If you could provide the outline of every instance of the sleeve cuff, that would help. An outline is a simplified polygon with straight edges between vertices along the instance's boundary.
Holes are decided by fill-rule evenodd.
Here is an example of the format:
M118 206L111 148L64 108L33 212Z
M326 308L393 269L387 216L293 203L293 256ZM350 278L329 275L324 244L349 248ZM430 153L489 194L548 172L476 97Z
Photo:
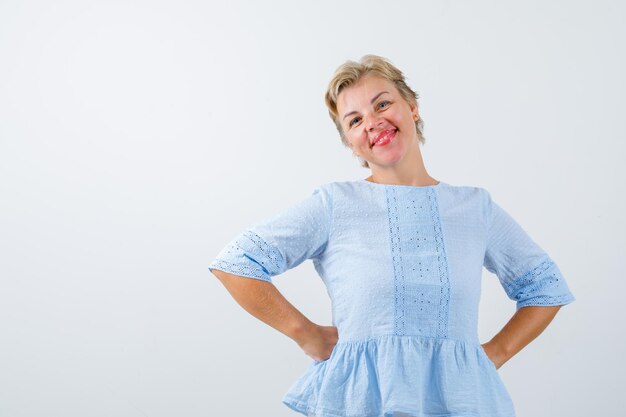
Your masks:
M249 278L252 278L272 283L272 279L267 274L262 271L260 271L256 268L245 265L237 264L222 260L216 259L208 267L209 271L215 270L219 270L233 274Z
M516 309L528 306L552 306L568 304L576 300L575 299L558 267L552 260L548 258L542 262L536 267L514 280L505 284L504 287L509 298L517 302Z
M282 255L273 247L266 242L262 237L250 230L247 230L236 237L226 245L209 266L209 270L217 269L237 275L263 280L272 283L271 277L280 273L284 270L284 263Z

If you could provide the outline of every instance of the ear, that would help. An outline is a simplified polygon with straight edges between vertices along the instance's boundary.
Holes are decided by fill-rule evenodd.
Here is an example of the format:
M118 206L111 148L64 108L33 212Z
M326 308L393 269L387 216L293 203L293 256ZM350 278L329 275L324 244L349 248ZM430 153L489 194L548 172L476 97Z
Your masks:
M411 113L414 120L415 121L417 121L419 119L419 115L418 106L416 101L413 101L410 105Z

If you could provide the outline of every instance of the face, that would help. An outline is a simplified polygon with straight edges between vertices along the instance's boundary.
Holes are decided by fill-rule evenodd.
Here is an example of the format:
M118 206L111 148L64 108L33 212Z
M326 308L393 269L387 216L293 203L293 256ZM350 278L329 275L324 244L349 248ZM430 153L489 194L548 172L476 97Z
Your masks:
M409 104L401 95L393 83L381 77L373 75L366 75L355 84L341 91L337 99L338 116L345 136L355 154L368 162L372 171L378 167L389 168L401 162L412 147L417 146L419 141L416 129L415 122L419 116L416 104Z

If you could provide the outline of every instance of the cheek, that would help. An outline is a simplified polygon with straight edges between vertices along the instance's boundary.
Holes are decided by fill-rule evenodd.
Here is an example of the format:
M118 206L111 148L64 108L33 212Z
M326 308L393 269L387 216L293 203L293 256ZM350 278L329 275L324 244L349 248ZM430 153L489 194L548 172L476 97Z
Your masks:
M358 129L351 129L351 130L346 133L345 132L345 136L348 140L348 142L358 146L359 145L360 145L363 140L364 136L363 131Z
M366 134L362 128L358 131L353 133L352 135L352 139L353 143L357 144L360 146L364 146L368 143L368 139Z
M405 124L407 119L398 114L394 114L391 120L393 124L397 126L403 123L404 122L405 122Z

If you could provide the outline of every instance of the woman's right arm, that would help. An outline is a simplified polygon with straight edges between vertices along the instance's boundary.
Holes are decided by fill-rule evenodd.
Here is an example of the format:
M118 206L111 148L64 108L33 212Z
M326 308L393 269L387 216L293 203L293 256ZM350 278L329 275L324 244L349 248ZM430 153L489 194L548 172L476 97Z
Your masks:
M210 264L209 269L223 284L238 304L255 317L294 340L308 356L316 360L324 360L329 357L338 339L337 327L331 326L320 326L313 323L284 298L272 282L273 277L297 266L308 259L314 259L323 253L329 240L332 218L332 188L328 186L317 187L308 197L292 205L275 215L253 224L230 241Z
M297 342L303 334L310 330L315 325L290 303L278 290L275 285L269 282L256 279L252 279L218 270L211 271L223 284L237 303L249 313Z
M327 359L338 339L337 329L333 326L319 326L312 322L298 310L281 294L273 283L257 279L253 279L213 269L212 273L218 278L238 304L255 317L294 340L304 351L309 356L317 361Z

